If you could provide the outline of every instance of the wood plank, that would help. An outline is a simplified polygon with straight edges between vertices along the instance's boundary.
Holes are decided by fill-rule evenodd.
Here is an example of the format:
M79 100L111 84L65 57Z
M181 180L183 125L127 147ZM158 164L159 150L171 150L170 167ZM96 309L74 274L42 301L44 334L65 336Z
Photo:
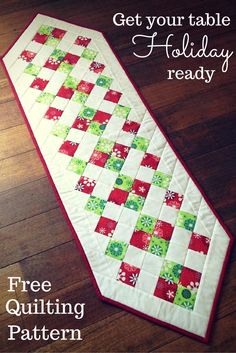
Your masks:
M14 156L0 161L1 174L0 175L0 192L4 192L13 188L18 187L22 185L42 178L46 175L45 171L36 151L37 150L32 150L25 153L17 154ZM8 177L15 176L12 178Z
M34 146L27 129L25 125L17 125L19 126L12 127L8 129L6 129L0 132L1 145L0 150L0 160L8 158L25 152L30 151L34 148Z
M69 241L73 239L71 232L67 226L60 208L57 208L40 214L6 227L0 231L1 237L1 248L4 256L0 257L0 267L8 265L14 262L19 261Z
M38 180L1 193L0 202L0 228L23 220L33 216L47 211L58 207L57 201L50 185L46 177Z

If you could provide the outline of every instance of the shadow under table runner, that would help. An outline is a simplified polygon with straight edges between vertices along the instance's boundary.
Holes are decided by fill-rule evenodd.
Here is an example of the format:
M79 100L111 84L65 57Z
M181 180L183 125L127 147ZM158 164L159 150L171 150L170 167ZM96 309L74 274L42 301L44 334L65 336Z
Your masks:
M149 319L172 328L203 341L207 340L228 254L232 244L232 238L189 173L128 77L125 71L102 33L39 14L32 21L7 52L2 59L24 117L59 200L88 264L98 293L101 299L108 301Z

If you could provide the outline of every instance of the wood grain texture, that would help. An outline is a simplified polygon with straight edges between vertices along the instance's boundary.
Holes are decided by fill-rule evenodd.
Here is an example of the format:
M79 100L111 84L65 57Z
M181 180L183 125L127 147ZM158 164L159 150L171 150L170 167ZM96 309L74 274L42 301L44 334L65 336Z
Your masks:
M85 265L77 249L22 118L3 70L0 67L0 232L1 242L0 275L1 292L0 297L0 352L189 352L236 352L235 330L236 326L236 247L233 248L227 269L216 314L212 337L209 344L202 344L173 331L154 324L98 300ZM236 8L234 0L218 1L208 0L178 1L141 0L121 2L117 0L98 0L90 1L0 0L0 54L4 52L20 32L31 17L39 12L45 12L83 26L94 27L106 33L113 47L118 54L162 126L210 199L213 205L234 235L236 231L236 86L235 80L236 70L235 54L230 61L230 69L224 75L219 72L219 60L167 60L162 51L155 51L151 57L141 60L134 56L131 41L132 36L138 33L137 27L114 27L111 17L117 12L123 12L127 15L134 15L138 12L142 15L182 15L220 12L231 17L232 23L230 27L200 29L188 28L192 40L199 43L201 36L207 32L210 37L212 47L235 50ZM17 319L6 313L5 304L9 298L19 298L23 303L41 298L73 303L86 302L85 318L80 323L72 316L25 316ZM58 341L54 342L36 341L7 342L8 324L18 324L26 328L46 325L51 328L81 328L83 341ZM166 69L194 68L200 65L218 69L211 83L207 84L199 81L166 81ZM23 294L18 291L9 297L7 277L11 275L20 276L27 280L51 280L53 290L48 294L43 292ZM186 28L172 29L178 44ZM166 27L158 30L160 40L167 36ZM140 42L137 49L142 50L144 43Z

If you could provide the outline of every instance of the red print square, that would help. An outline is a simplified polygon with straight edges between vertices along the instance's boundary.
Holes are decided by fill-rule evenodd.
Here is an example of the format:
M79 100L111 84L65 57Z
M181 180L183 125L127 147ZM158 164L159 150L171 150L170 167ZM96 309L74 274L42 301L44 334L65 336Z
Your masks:
M95 73L100 73L104 70L105 66L106 65L93 61L95 62L92 62L89 68L89 70L94 72Z
M104 217L100 217L99 221L96 227L95 231L99 233L107 236L112 237L113 234L117 224L117 222L111 219Z
M142 166L154 169L154 171L157 167L159 163L160 159L160 158L154 155L149 153L145 153L144 157L141 163Z
M57 94L57 96L67 99L69 99L73 96L74 92L74 90L72 88L68 87L62 86L59 90Z
M33 88L41 90L44 90L47 85L49 81L41 78L35 78L35 79L32 83L30 87Z
M130 149L130 147L117 143L115 143L115 144L112 151L112 155L118 158L125 159L127 156Z
M135 230L131 238L130 243L132 245L138 248L145 250L147 250L151 239L151 235L142 231L135 229Z
M113 202L118 205L124 205L128 197L129 193L126 191L116 188L114 188L111 192L109 196L108 201Z
M59 29L58 28L54 28L54 29L51 34L54 38L62 39L66 32L65 30Z
M91 39L86 37L80 36L79 35L75 41L75 44L80 45L84 47L87 47L91 40Z
M78 91L83 92L87 94L90 94L94 86L94 85L95 84L91 83L81 80L77 88Z
M154 235L169 241L171 239L174 228L171 224L160 220L156 223L154 231Z
M137 195L144 197L146 197L148 192L150 188L150 184L146 182L135 179L134 184L133 182L132 190L131 192Z
M120 100L122 93L121 93L117 91L112 90L108 90L104 98L106 100L116 103L118 103L119 99Z
M74 152L75 153L77 149L79 144L75 142L69 141L64 141L64 142L61 146L59 150L59 152L63 153L70 156L74 156Z
M179 281L181 285L189 289L196 290L198 289L200 283L201 277L201 273L199 272L186 267L183 267Z
M181 195L177 193L170 190L167 190L165 195L164 204L166 204L168 206L178 209L180 209L183 199L183 195Z
M76 186L75 185L75 190L89 194L91 194L96 184L96 181L90 178L83 176L82 175L78 182Z
M36 55L37 54L31 51L25 50L21 53L20 58L27 62L31 62Z
M66 63L73 65L75 65L78 61L80 57L76 55L69 53L67 53L64 58L63 61Z
M33 39L33 41L37 42L38 43L43 44L47 41L48 35L44 34L36 33Z
M89 162L92 164L94 164L101 167L104 167L109 156L110 155L103 152L95 150L94 150L90 158Z
M72 126L72 128L79 129L79 130L86 131L88 128L91 121L90 120L79 117L77 117Z
M93 119L94 120L102 124L107 124L111 117L111 114L101 111L98 110L95 115Z
M44 65L44 67L45 67L52 70L57 70L57 69L59 66L61 62L61 61L51 57L50 56Z
M44 117L45 118L51 120L59 120L59 119L61 116L63 112L64 111L51 107L50 106L46 113Z
M177 284L173 283L167 279L162 279L164 278L159 277L156 288L154 292L154 295L164 300L171 302L173 302L177 289Z
M124 283L133 287L135 287L140 271L140 269L134 266L132 266L124 262L122 262L121 267L120 267L117 279L118 280Z
M210 239L209 238L202 235L200 235L197 233L192 233L191 240L190 239L189 249L205 254L207 254L210 243Z
M127 120L126 120L123 126L122 130L130 133L136 134L138 132L140 125L139 123L133 121Z

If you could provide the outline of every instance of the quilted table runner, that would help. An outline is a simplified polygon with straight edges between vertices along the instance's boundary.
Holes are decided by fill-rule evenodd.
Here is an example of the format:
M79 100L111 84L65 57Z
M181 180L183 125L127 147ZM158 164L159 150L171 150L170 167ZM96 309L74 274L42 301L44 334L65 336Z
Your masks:
M100 298L152 320L204 341L208 340L210 327L229 250L232 244L232 238L189 173L128 77L102 33L43 15L37 15L3 57L3 63L34 141L76 238L85 255Z

